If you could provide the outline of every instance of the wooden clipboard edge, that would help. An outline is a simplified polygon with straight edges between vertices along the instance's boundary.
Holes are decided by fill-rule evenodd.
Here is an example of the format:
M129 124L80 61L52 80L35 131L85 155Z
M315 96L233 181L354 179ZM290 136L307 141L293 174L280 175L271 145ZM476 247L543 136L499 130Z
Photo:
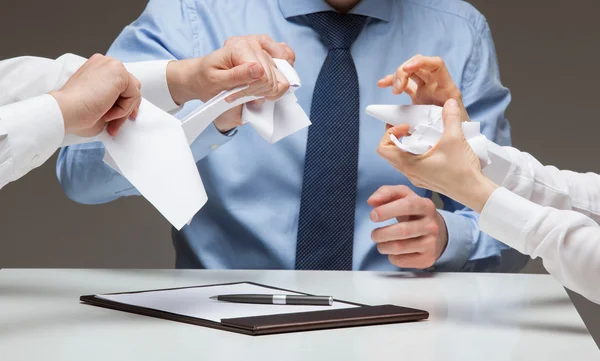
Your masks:
M196 318L148 308L136 306L132 306L112 301L104 300L95 297L95 295L80 296L80 301L86 304L119 311L157 318L169 321L172 321L211 328L220 330L233 332L248 335L255 335L252 331L237 327L233 327L205 319Z
M404 315L401 317L391 317L383 321L380 319L376 321L368 322L363 319L359 319L355 321L345 321L343 325L332 327L332 322L324 322L321 326L314 324L300 326L265 329L257 330L235 326L200 318L185 316L174 313L144 307L127 305L119 302L111 301L98 298L94 295L80 296L79 300L83 303L104 308L172 321L184 323L253 336L265 335L279 333L304 331L344 327L363 326L378 324L416 321L428 318L429 314L425 311L417 310L425 313L427 315L419 319L410 318ZM312 294L276 287L266 285L255 282L245 281L240 282L218 283L209 285L178 287L127 292L107 293L109 295L131 294L149 292L178 290L182 289L208 287L233 285L240 284L249 284L274 290L283 291L312 296ZM336 302L341 302L359 307L370 307L364 304L335 299ZM329 309L324 311L310 311L313 312L329 312Z
M221 320L221 324L251 331L253 335L263 335L329 329L363 326L378 325L407 322L416 322L425 320L429 318L429 312L423 310L387 304L374 306L366 306L348 309L324 310L308 312L302 312L291 314L271 315L243 317ZM303 315L310 315L314 316L318 314L326 315L323 319L303 320L299 322L282 322L264 326L244 326L243 323L254 324L250 321L265 318L282 318L289 317L302 318ZM330 317L333 313L337 317Z

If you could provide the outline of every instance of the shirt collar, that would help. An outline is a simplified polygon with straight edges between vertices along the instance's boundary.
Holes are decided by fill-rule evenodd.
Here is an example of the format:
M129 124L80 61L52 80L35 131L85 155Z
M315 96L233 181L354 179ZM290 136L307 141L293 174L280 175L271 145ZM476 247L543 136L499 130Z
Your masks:
M288 19L292 17L325 11L334 11L332 7L323 0L279 0L279 5L282 13L285 18ZM386 22L390 21L393 0L362 0L349 12L352 14L363 15L372 18L378 19Z

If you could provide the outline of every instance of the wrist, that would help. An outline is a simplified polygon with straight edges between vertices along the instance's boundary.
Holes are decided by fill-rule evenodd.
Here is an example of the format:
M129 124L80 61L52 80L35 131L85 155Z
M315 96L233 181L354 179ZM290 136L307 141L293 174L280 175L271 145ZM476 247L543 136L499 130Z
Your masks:
M69 96L65 95L63 91L59 90L55 90L48 93L49 95L53 97L58 104L62 114L64 126L65 134L72 134L74 128L77 121L77 113L74 107L69 100L70 98Z
M500 187L484 175L480 173L474 178L474 182L465 191L459 202L474 210L475 212L480 213L491 196L494 191Z
M188 59L186 60L175 60L168 63L166 72L168 89L174 102L178 105L182 105L191 100L196 99L194 85L195 76L192 69L196 66L192 63L200 59Z

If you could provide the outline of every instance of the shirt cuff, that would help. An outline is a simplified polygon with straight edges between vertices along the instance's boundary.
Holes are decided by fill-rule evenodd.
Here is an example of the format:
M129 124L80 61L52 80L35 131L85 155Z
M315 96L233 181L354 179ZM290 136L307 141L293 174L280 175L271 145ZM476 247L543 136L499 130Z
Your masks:
M433 266L435 269L442 268L451 271L458 271L464 266L471 256L473 249L473 239L472 228L473 224L471 220L463 216L450 212L442 210L438 210L445 222L448 235L448 242L446 248L443 253Z
M43 164L60 146L64 137L64 123L61 110L55 99L47 94L26 100L0 107L0 126L7 135L10 156L13 164L13 174L10 180L16 180L35 168Z
M479 220L480 229L484 232L522 253L526 254L526 249L525 240L522 236L527 223L531 216L544 208L512 192L505 188L497 188L492 194L486 203L481 213Z
M226 133L221 133L212 122L198 137L191 145L191 149L195 160L198 161L206 156L211 152L230 141L235 134L237 134L237 127Z
M161 109L167 112L172 112L180 107L173 100L168 86L167 77L167 64L173 60L161 60L159 61L151 61L128 63L125 64L126 69L139 80L142 85L141 89L142 97L146 99Z

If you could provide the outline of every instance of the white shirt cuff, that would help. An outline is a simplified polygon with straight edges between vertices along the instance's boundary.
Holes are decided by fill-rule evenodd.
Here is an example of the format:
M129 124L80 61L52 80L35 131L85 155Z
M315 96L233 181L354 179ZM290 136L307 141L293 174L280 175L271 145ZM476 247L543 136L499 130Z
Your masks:
M162 60L158 61L149 61L129 63L125 64L126 69L139 80L142 85L141 92L143 97L164 111L170 112L180 107L173 101L168 87L166 70L167 71L167 64L173 60Z
M11 181L20 178L31 170L43 164L60 146L64 137L64 123L61 110L55 99L48 94L0 107L0 125L1 131L7 133L8 152L13 164L13 169Z
M543 207L532 202L512 192L505 188L497 188L492 194L486 203L481 213L479 220L480 229L484 232L522 253L526 253L525 250L526 246L525 241L524 232L526 225L532 214L539 212Z

